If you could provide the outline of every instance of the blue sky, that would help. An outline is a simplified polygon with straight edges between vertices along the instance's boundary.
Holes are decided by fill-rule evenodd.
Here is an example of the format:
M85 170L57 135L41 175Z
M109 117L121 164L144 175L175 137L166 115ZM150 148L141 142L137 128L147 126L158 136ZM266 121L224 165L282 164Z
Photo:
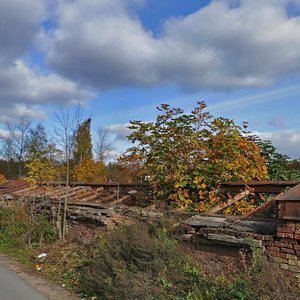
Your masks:
M155 107L161 103L167 103L191 110L198 100L205 100L212 115L233 118L236 122L249 121L250 129L264 138L271 139L280 151L295 157L300 157L300 123L298 115L300 111L300 0L217 0L213 1L185 0L26 0L3 0L0 4L0 106L2 113L0 120L1 124L24 115L44 123L50 131L54 124L53 111L61 107L72 108L79 103L84 107L86 116L92 116L93 131L102 126L110 131L117 148L125 149L126 124L132 119L153 120L156 114Z

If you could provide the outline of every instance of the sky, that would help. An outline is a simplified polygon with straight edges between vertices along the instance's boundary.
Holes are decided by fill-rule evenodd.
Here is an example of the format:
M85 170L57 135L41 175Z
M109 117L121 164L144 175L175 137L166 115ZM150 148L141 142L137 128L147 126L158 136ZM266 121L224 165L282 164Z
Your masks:
M157 104L166 103L189 110L196 106L197 101L205 101L212 115L234 119L237 124L248 121L249 129L265 139L270 139L280 152L300 158L300 37L300 0L162 0L0 0L0 111L0 124L26 116L44 124L50 130L55 124L54 110L76 107L80 103L87 117L91 117L93 131L100 127L108 129L117 148L123 150L126 146L127 125L130 120L150 121L155 119Z

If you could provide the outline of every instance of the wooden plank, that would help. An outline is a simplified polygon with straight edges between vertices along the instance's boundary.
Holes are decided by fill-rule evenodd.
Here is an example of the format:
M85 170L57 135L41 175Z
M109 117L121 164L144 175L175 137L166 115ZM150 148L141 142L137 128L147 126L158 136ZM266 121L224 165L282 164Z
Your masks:
M282 192L271 199L267 202L257 208L249 213L241 217L244 219L252 217L257 215L265 211L275 204L278 199L285 193L283 192Z
M267 199L260 193L258 193L258 197L264 202L267 202Z
M214 214L218 213L227 207L237 202L247 196L253 191L251 190L244 190L236 195L232 198L230 198L225 202L215 207L214 207L209 211L206 213Z
M255 189L255 193L279 193L286 189L288 187L293 187L300 183L298 182L300 181L251 181L247 182L238 181L234 182L226 182L221 184L221 191L225 193L228 192L239 192L246 188L244 187L247 186Z

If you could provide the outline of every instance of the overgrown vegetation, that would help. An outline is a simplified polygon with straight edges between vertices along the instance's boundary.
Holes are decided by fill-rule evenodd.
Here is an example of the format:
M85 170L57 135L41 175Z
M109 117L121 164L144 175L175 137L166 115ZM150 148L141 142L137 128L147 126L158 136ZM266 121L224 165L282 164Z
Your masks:
M16 258L23 263L33 265L37 254L44 252L48 254L47 259L43 264L42 273L50 278L76 291L83 297L97 297L97 299L151 299L194 300L269 299L284 299L288 294L291 300L299 298L299 291L285 275L276 266L268 264L260 249L253 244L251 261L247 263L245 257L240 257L244 263L244 270L230 275L222 273L208 275L202 270L201 261L195 261L191 252L187 253L184 249L164 226L137 224L117 228L111 232L100 232L92 244L85 245L72 242L58 243L56 233L53 226L45 216L34 217L25 208L17 207L0 209L0 251Z
M250 264L245 264L245 270L231 276L220 274L213 276L206 275L201 268L201 262L195 262L192 257L188 256L180 246L168 233L166 229L143 225L137 225L118 228L108 234L101 234L90 251L89 260L86 264L79 268L80 275L77 289L84 296L95 296L99 299L182 299L188 300L237 299L271 299L284 297L288 295L293 299L297 299L298 292L276 267L269 265L259 249L253 243L252 252L252 258Z
M27 209L16 205L14 206L0 209L0 251L9 255L17 257L22 262L29 262L29 258L33 250L39 247L44 243L53 242L58 238L52 225L48 220L46 216L41 215L33 217Z

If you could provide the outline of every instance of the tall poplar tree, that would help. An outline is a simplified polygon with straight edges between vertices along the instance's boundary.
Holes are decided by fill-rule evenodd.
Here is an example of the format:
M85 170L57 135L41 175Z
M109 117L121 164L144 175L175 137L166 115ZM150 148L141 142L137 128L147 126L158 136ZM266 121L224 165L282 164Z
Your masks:
M91 160L93 159L92 152L92 143L90 130L91 120L90 118L81 123L78 128L75 137L75 142L73 154L74 158L74 162L76 166L79 163L84 160Z

